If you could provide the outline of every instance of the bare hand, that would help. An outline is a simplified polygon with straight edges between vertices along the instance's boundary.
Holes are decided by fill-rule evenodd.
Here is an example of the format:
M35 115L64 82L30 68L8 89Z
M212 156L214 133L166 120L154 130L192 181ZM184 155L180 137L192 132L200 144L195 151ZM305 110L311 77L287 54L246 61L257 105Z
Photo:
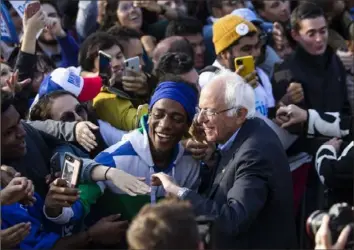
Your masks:
M18 81L18 70L16 70L10 77L10 78L6 80L6 85L2 87L2 90L6 92L12 93L14 95L18 92L19 92L27 85L31 82L31 79L27 79L23 81L19 82Z
M2 187L6 187L11 181L12 179L16 177L20 177L22 175L13 168L5 165L1 165L1 176L0 174L1 180L1 185Z
M343 142L343 140L336 138L332 138L332 139L324 143L324 145L329 145L333 146L337 153L340 151L340 148Z
M66 180L60 179L59 178L52 182L51 184L45 200L45 204L46 208L58 208L62 209L64 207L71 207L79 198L79 190L75 188L68 187L68 184Z
M36 34L42 29L45 27L46 21L46 15L41 8L39 11L30 18L27 17L27 12L25 11L23 22L24 30L26 32L28 32Z
M58 37L64 37L66 36L66 32L63 29L59 18L48 17L46 22L47 22L46 28L53 36Z
M1 193L1 198L2 204L7 205L9 205L17 202L26 200L27 204L25 205L33 205L33 203L37 200L33 197L34 193L34 187L31 180L30 180L25 177L14 177L10 182L5 188L0 191Z
M149 11L154 12L160 13L159 12L161 11L161 7L160 6L156 1L152 0L135 0L133 4L134 4L135 7L140 8L144 8Z
M321 226L318 231L315 238L316 242L315 250L316 249L327 249L325 250L334 249L332 250L339 249L344 249L348 238L350 234L351 230L350 226L348 225L344 228L338 238L337 242L333 245L332 244L332 239L331 232L329 228L329 221L330 219L328 215L324 215Z
M116 168L112 168L108 170L107 175L107 179L111 181L117 187L124 192L125 192L131 196L142 195L146 194L150 192L150 187L146 184L144 182L145 178L141 177L136 177Z
M199 160L203 159L206 155L208 147L208 144L206 143L200 142L191 138L183 141L182 142L186 150L186 151L190 152L195 159Z
M80 122L76 124L75 131L75 137L77 142L82 146L89 152L98 146L95 135L93 134L91 130L97 130L100 128L93 123L86 121L83 122Z
M281 124L281 127L284 128L288 127L295 124L306 122L308 117L307 111L302 109L295 105L291 104L292 105L280 107L277 111L276 114L277 117L286 117L290 118L285 122ZM278 120L282 119L283 118L279 118Z
M285 104L289 105L290 104L296 104L304 100L304 94L302 86L300 83L291 83L288 88L287 91L286 95L282 98L282 102Z
M154 174L151 177L151 185L154 186L158 186L162 185L167 193L171 193L175 195L177 195L180 187L175 184L171 176L168 175L162 172Z
M247 83L253 88L256 88L258 85L258 80L257 73L258 72L254 71L253 72L245 76L243 76L243 78L246 82ZM242 64L236 71L237 74L241 76L241 72L244 70L244 66Z
M3 230L0 230L1 246L4 249L12 249L19 245L28 235L30 233L31 227L31 222L25 223L22 222L11 227Z
M138 95L146 95L148 94L148 90L147 77L142 71L138 72L126 68L125 71L126 71L126 75L122 77L123 90L127 91L132 92Z
M286 39L283 26L280 23L276 22L275 22L273 26L272 35L275 45L276 50L283 50L285 46L286 40Z
M105 245L113 245L119 243L123 238L128 228L128 221L119 221L120 215L110 215L112 216L105 217L100 220L94 225L88 229L88 233L89 235L92 239L94 243Z

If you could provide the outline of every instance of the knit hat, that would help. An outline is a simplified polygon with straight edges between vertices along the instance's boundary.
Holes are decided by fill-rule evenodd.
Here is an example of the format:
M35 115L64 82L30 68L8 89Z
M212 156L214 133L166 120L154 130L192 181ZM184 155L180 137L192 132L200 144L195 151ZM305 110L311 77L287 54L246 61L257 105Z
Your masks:
M52 92L58 90L65 90L73 94L77 97L80 102L84 102L89 101L93 99L98 95L101 89L102 85L102 81L100 77L82 78L74 67L67 68L58 68L56 69L42 81L41 85L38 92L38 98L44 95Z
M254 32L258 31L256 27L250 22L238 16L230 14L219 19L214 23L213 28L213 40L215 51L217 55L226 49L232 44L238 40L242 37L253 31Z

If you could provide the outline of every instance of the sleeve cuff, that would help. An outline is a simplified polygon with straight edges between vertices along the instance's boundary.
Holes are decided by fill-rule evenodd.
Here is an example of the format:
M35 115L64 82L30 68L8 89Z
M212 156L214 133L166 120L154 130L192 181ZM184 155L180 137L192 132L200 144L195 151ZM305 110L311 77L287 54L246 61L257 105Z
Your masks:
M177 194L178 198L182 199L183 200L191 190L187 188L181 188L178 192Z
M54 217L50 217L46 214L45 207L46 209L45 205L43 208L43 212L46 218L52 222L56 224L61 224L59 225L67 224L71 219L74 215L74 213L71 207L65 207L62 209L62 213L57 217L53 218Z

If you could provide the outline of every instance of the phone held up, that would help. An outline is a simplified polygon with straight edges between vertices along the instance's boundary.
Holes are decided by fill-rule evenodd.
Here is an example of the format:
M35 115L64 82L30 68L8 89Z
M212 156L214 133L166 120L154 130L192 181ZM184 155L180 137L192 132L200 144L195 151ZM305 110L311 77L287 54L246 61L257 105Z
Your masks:
M243 57L239 57L235 58L234 62L236 71L242 66L243 66L243 68L239 74L240 76L244 77L250 74L255 71L255 64L254 60L252 56L247 56ZM252 80L251 78L250 80Z
M28 3L28 5L26 7L25 12L27 17L30 18L32 17L40 10L41 6L40 2L35 1L37 2L32 2Z
M100 50L99 51L99 75L102 79L103 84L107 86L109 86L109 79L110 79L112 74L111 67L111 56L108 54Z
M66 180L68 184L68 186L73 188L77 186L79 182L82 166L83 163L81 159L69 153L65 153L64 158L64 162L62 168L62 170L61 179Z
M135 72L140 72L140 61L139 57L131 57L133 58L129 58L124 61L125 69L128 69ZM127 75L126 73L125 75Z

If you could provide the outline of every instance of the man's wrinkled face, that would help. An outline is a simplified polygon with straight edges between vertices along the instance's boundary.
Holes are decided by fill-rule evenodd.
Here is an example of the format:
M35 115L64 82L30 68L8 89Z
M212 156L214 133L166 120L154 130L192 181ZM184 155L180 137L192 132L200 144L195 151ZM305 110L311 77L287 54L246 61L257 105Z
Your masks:
M11 159L23 157L27 153L26 143L25 139L26 133L23 126L21 122L20 116L14 106L10 106L6 111L2 113L1 118L1 152L2 158Z
M216 89L207 85L207 86L202 89L199 101L199 107L200 111L197 117L198 123L202 125L208 142L212 142L224 144L235 132L239 126L239 119L235 115L231 116L228 115L228 110L233 107L228 107L225 103L225 97L223 88Z
M151 111L150 112L148 121L149 127L149 138L152 145L154 151L159 153L170 152L179 142L182 138L184 134L188 131L188 120L186 112L180 103L170 99L161 99L155 103Z
M293 30L292 33L293 38L311 55L322 55L325 51L327 47L328 41L328 30L326 21L324 17L318 17L313 19L305 19L299 22L299 27L300 27L298 31Z
M263 10L259 10L259 14L268 21L273 22L282 22L284 23L288 21L290 17L290 2L287 0L266 0L268 1L264 1L264 8Z
M194 53L194 64L195 68L200 69L202 69L204 66L204 54L206 49L204 41L202 34L195 34L197 35L192 35L184 36L190 43L192 45Z

